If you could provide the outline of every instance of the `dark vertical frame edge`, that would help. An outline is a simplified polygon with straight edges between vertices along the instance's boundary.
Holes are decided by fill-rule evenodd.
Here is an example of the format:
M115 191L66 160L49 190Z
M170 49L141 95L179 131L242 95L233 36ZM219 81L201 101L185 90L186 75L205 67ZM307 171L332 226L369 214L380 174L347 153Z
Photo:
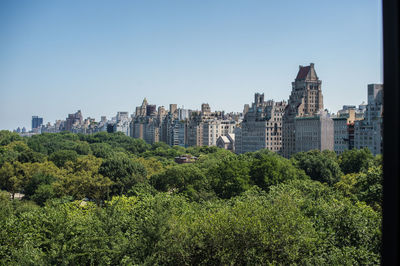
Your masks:
M400 162L399 157L399 115L399 94L400 74L399 63L400 59L399 48L399 0L382 0L383 22L383 36L384 100L384 116L383 121L384 133L383 144L384 142L383 161L384 176L383 187L383 233L382 237L383 243L381 252L383 265L399 265L398 254L399 233L398 226L399 222L398 205L399 182L398 182Z

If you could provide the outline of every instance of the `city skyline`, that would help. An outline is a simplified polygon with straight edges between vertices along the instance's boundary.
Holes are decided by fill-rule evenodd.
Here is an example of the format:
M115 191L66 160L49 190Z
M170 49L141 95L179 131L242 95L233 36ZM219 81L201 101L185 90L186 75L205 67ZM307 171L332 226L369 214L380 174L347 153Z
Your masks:
M71 114L64 120L58 120L53 124L42 125L43 119L32 115L32 131L27 132L26 128L17 128L16 132L24 136L32 136L36 134L68 131L73 133L90 134L101 132L120 132L127 136L143 140L150 145L161 141L169 145L185 147L194 146L216 146L230 150L238 154L265 149L270 150L288 158L299 152L313 150L332 150L338 155L349 149L367 147L374 155L382 153L383 84L368 84L367 90L368 96L368 102L358 106L345 105L336 114L330 113L324 108L324 104L321 85L323 81L319 79L314 62L307 66L300 66L297 74L292 84L292 90L288 101L277 102L272 99L265 99L264 93L254 93L254 103L244 105L243 113L227 113L217 110L213 111L208 103L201 104L201 110L191 110L178 108L177 104L170 104L168 109L163 106L158 107L144 98L140 106L136 106L134 114L130 116L128 112L119 112L110 120L103 115L98 123L91 117L84 119L81 110Z
M327 7L318 5L317 1L285 4L256 2L247 3L207 2L201 4L173 1L168 5L159 1L154 8L149 4L119 1L116 5L101 1L78 3L40 1L35 3L3 1L0 5L0 32L5 41L0 43L0 128L11 130L22 126L29 127L32 114L43 117L45 123L64 118L70 113L81 109L85 116L99 119L102 114L112 118L118 111L134 112L134 108L146 97L154 104L166 106L175 103L188 109L198 109L202 103L209 103L213 110L224 110L228 112L242 112L244 104L250 102L255 92L265 93L265 98L277 101L288 100L291 89L291 83L298 70L298 66L314 62L322 84L325 107L331 112L336 112L344 105L358 105L368 99L364 88L371 83L382 83L381 3L377 1L334 2Z

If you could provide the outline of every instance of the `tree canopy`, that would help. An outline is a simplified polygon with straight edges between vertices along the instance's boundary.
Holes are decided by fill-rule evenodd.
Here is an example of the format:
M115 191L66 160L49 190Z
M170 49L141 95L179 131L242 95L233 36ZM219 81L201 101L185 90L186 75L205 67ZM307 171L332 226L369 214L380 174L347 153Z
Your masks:
M311 151L296 154L289 160L265 149L240 155L215 147L172 147L163 143L147 144L142 140L130 138L120 133L73 134L68 132L21 137L17 134L0 130L0 265L199 265L224 265L228 264L251 265L378 265L380 261L382 205L382 160L380 156L373 157L368 150L350 150L337 157L332 151ZM183 155L194 156L198 158L189 163L177 164L173 158ZM17 199L17 192L24 198Z

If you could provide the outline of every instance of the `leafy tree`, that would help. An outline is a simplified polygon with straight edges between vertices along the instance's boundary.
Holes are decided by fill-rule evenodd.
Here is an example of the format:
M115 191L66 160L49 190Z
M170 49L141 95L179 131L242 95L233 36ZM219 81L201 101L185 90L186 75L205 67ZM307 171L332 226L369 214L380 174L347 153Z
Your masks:
M361 202L355 202L343 196L328 185L313 181L301 180L294 180L285 184L281 184L272 188L269 197L273 198L280 197L277 195L290 195L302 210L306 216L310 218L321 239L316 256L321 260L321 264L336 264L354 265L379 264L381 243L381 214L375 211L370 207Z
M86 155L90 154L91 150L90 145L86 142L84 142L80 141L76 143L75 150L78 154L82 155Z
M268 190L271 185L275 185L288 180L297 179L306 179L307 177L304 172L304 171L294 167L290 161L280 156L270 153L258 153L254 159L250 167L250 173L251 179L254 183L264 190Z
M114 183L111 189L112 195L121 194L128 191L134 184L145 181L147 175L145 167L137 161L130 158L126 155L122 153L117 153L111 157L104 160L101 165L99 169L99 173L104 176L110 178Z
M380 210L382 205L383 193L383 175L381 166L373 166L368 169L365 173L361 173L358 177L357 184L356 183L357 195L358 199L365 202L376 210Z
M25 178L23 173L22 164L17 161L13 164L7 162L3 164L3 165L0 170L0 179L1 189L4 189L11 193L12 198L14 199L15 193L20 192L22 189L25 183Z
M17 160L22 163L29 162L44 162L46 157L42 154L32 151L27 145L24 141L14 141L3 147L6 150L10 152L7 154L15 154L13 159L7 161L11 162L15 160Z
M352 174L347 174L342 176L339 181L334 185L338 190L342 192L344 196L351 198L357 198L356 195L357 192L356 185L358 181L358 178L359 174L351 173Z
M340 155L339 158L339 164L344 174L354 173L358 173L363 169L367 169L370 162L371 163L372 162L374 158L372 154L368 148L364 148L362 149L357 149L347 150Z
M350 198L355 199L366 202L370 206L379 212L381 210L383 194L383 179L382 166L373 166L366 170L361 171L363 172L357 173L349 174L342 176L340 181L334 185L340 191L346 196Z
M24 139L17 134L18 133L11 132L7 130L0 130L0 146L8 145L9 144L15 141L21 141Z
M46 133L35 135L29 138L27 142L29 147L33 150L44 154L49 155L57 151L62 150L71 150L76 151L79 139L78 135L68 132L62 132L60 133Z
M152 157L148 158L138 157L136 160L144 166L146 170L148 180L152 175L163 172L164 171L164 167L162 163L161 163L156 159Z
M66 162L70 161L71 162L76 162L78 157L78 155L76 151L68 150L60 150L53 153L49 156L49 160L50 160L55 163L58 167L62 167L64 166Z
M309 219L302 214L301 210L289 196L283 196L273 202L268 200L263 192L245 192L242 196L233 198L229 201L222 201L212 202L205 205L189 205L181 204L183 211L180 215L171 215L168 224L168 229L164 234L153 251L153 255L145 261L150 264L199 265L222 265L233 264L241 265L302 264L319 264L314 259L319 239Z
M247 161L239 160L236 155L230 154L230 156L224 157L208 170L207 174L212 181L212 186L217 195L221 198L230 198L238 195L250 188L250 183L249 166Z
M336 160L336 156L334 152L326 150L322 152L315 150L312 151L296 153L292 158L293 163L299 168L304 170L307 175L311 177L311 179L327 183L332 186L334 183L338 182L342 174L340 167Z
M77 163L67 162L66 165L66 175L59 177L57 181L53 183L53 186L59 195L68 195L72 196L76 199L80 199L87 197L96 200L96 202L99 206L101 200L107 196L111 186L113 183L109 178L99 174L99 170L102 160L91 155L77 158Z
M171 147L163 143L150 145L119 133L98 133L90 135L68 133L36 135L30 138L21 138L16 134L0 131L0 189L9 190L0 192L0 265L199 265L224 265L228 264L249 265L379 265L381 240L382 157L371 157L359 151L337 158L333 152L314 152L303 153L288 160L266 150L238 155L216 147ZM200 158L193 164L176 164L173 157L188 153ZM358 172L342 174L337 168L359 163ZM25 193L23 200L12 200L9 195L18 192ZM321 181L311 181L305 172L315 179ZM109 199L108 195L123 194ZM57 161L60 168L52 162Z
M3 222L13 215L13 210L12 203L10 199L10 193L6 191L0 190L0 226L1 226Z
M105 158L110 157L113 153L114 152L112 148L109 144L105 143L93 143L91 144L90 145L91 150L93 154L93 155L99 158Z
M57 167L54 163L50 161L45 161L47 162L39 163L27 163L21 164L23 172L23 174L25 177L27 181L27 186L29 186L31 181L34 182L41 180L42 179L36 180L34 179L35 175L43 175L47 177L45 179L49 178L49 182L46 182L46 184L50 184L54 179L56 179L65 172L64 169L61 169ZM34 183L32 184L36 184L38 183Z
M4 147L5 146L0 146L0 167L2 167L5 162L7 162L11 163L18 160L18 156L21 154L17 152Z
M199 154L197 162L196 160L196 165L200 168L206 171L207 170L211 168L216 166L219 161L222 160L227 157L232 158L230 157L235 156L232 152L221 148L218 148L214 146L215 147L208 147L214 149L208 149L201 147L200 150L206 150L207 152L203 153L205 154ZM211 151L213 152L208 152L208 151L213 150Z
M32 176L29 180L25 187L24 191L25 193L25 197L29 199L32 195L33 196L38 188L43 185L49 185L55 181L56 179L57 174L53 175L44 173L39 170L38 172L32 174Z
M210 182L206 177L204 172L195 165L193 164L180 164L167 169L163 172L152 176L149 182L158 190L166 192L182 193L188 197L192 200L208 199L212 197L213 194Z
M33 195L31 197L32 200L39 205L43 206L46 201L55 197L56 195L52 186L48 184L42 184L38 186Z

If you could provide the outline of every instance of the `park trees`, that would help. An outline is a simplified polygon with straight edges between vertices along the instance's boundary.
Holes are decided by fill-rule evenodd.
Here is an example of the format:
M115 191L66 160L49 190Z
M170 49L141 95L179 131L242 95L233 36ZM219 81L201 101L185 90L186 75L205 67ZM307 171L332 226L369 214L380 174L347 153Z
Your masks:
M243 192L250 188L251 184L249 172L249 163L245 160L240 160L236 155L230 154L219 159L216 164L212 165L207 172L207 176L210 178L212 186L216 194L221 198L230 198L239 195Z
M157 190L165 192L175 193L182 194L188 197L189 199L197 201L202 200L206 200L211 198L215 195L212 190L211 183L204 172L194 164L180 164L168 168L164 171L160 173L156 174L151 177L150 182Z
M120 134L101 133L89 135L67 133L38 135L28 139L0 131L0 189L8 191L0 191L0 265L47 265L60 264L85 265L212 264L266 265L270 264L331 265L360 265L379 264L381 240L382 157L372 157L363 151L350 152L339 158L329 152L311 152L298 154L289 160L266 150L238 155L216 147L171 147L163 143L149 145ZM199 158L196 162L188 164L174 163L174 155L190 154ZM22 200L12 200L10 195L20 191L26 195Z
M101 200L106 198L113 183L110 178L99 173L99 169L102 163L102 159L89 155L77 159L76 164L70 161L65 164L65 173L56 180L53 184L53 186L58 194L61 196L67 195L72 196L76 199L80 199L87 197L95 200L97 204L100 204Z
M136 160L131 158L123 153L116 153L110 157L105 159L101 164L99 168L99 172L102 176L107 177L113 182L110 192L114 195L120 195L128 191L136 184L145 181L147 173L145 167L141 163Z
M374 158L372 154L368 148L358 149L347 150L340 155L339 158L339 164L343 173L345 174L354 173L358 173L364 169L364 170L368 168L369 164L373 161Z
M75 162L77 161L78 155L76 151L70 150L60 150L53 153L49 156L49 160L59 167L63 167L65 164L65 163L69 161L74 163Z
M303 170L299 169L292 165L290 161L284 158L272 153L263 153L255 153L254 157L250 166L250 173L251 179L256 185L265 190L267 190L271 185L275 185L292 179L306 179L307 177Z
M350 198L365 202L376 210L381 210L383 195L383 177L382 166L372 166L367 169L365 169L358 173L353 173L342 176L339 182L335 184L335 187L345 195Z
M13 163L6 162L3 165L0 170L0 185L1 185L0 189L6 190L10 192L13 199L14 199L15 193L20 192L22 189L25 182L26 178L24 175L22 165L20 162L17 161Z
M340 167L336 159L336 154L332 151L325 150L321 152L317 150L312 151L296 153L291 159L294 165L299 168L304 170L307 175L311 177L311 179L326 183L332 185L337 182L338 182L342 174Z

